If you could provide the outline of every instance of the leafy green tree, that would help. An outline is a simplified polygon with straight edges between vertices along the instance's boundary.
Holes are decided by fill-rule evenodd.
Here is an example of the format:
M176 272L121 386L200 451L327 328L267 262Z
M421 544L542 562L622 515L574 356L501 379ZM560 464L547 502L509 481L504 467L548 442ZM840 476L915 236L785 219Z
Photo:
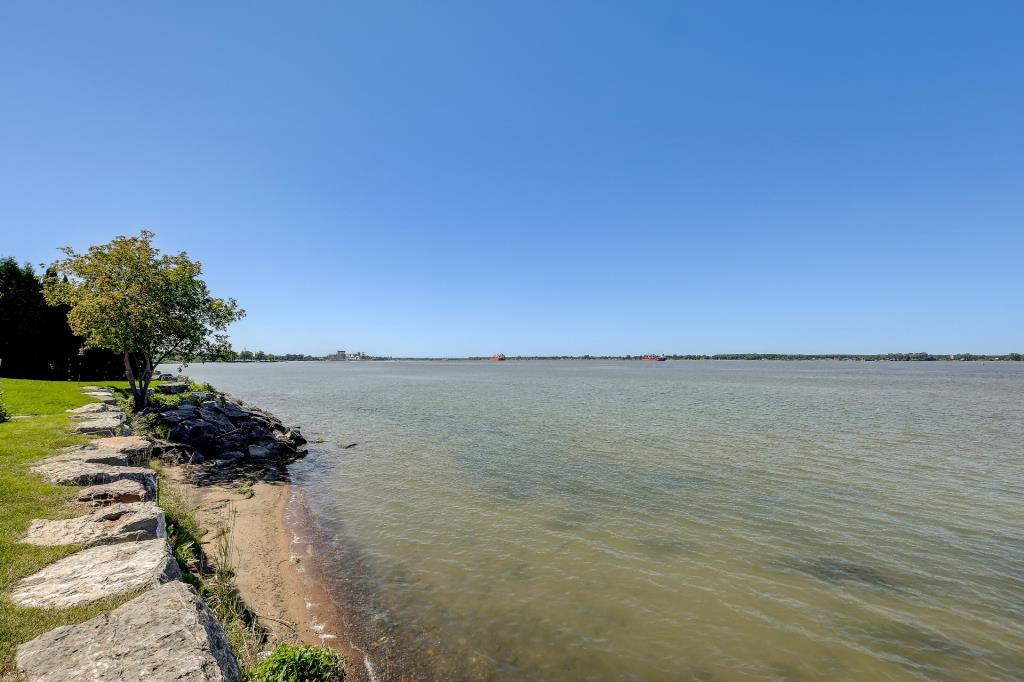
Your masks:
M245 316L234 300L211 297L206 283L201 279L201 264L190 259L186 253L163 254L152 245L154 233L144 230L136 237L118 236L107 244L92 246L82 254L69 247L62 248L65 257L54 264L56 272L65 276L48 278L45 284L47 302L68 305L68 322L75 333L84 337L87 346L110 349L122 355L126 373L137 410L148 405L148 390L154 368L170 354L186 363L201 353L216 353L228 343L223 333L229 324Z

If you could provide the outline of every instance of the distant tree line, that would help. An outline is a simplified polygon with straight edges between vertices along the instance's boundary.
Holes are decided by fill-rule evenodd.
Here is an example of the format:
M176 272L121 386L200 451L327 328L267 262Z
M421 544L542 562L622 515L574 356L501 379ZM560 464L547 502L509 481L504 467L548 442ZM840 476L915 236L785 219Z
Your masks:
M44 282L59 277L52 267L40 277L31 264L19 265L12 257L0 258L0 376L15 378L27 378L61 380L75 379L104 380L124 378L124 367L120 356L106 349L85 347L85 337L75 335L70 328L67 316L69 308L65 305L48 305L44 296Z
M923 352L909 353L859 354L797 354L763 353L703 354L670 354L663 357L674 360L780 360L784 361L817 360L873 361L1023 361L1024 357L1021 353L1010 353L1001 355L961 353L955 354L934 354ZM643 355L553 355L551 356L508 356L507 360L640 360ZM469 360L486 360L487 356L473 356L460 359ZM431 358L397 358L411 360ZM434 359L457 359L455 358L433 358Z
M951 354L934 354L922 352L912 353L854 354L767 354L753 353L731 354L701 355L672 355L666 356L672 359L748 360L839 360L862 361L979 361L983 360L996 361L1019 361L1023 359L1021 353L1011 353L1003 355L983 355L967 353Z
M243 350L236 353L232 350L220 359L222 361L256 361L260 362L267 361L271 362L282 361L312 361L321 360L324 358L301 354L279 354L267 353L261 350L255 351Z
M198 362L269 362L292 361L322 361L323 357L314 356L303 354L278 354L268 353L261 350L255 351L246 350L236 351L229 345L211 352L199 353L192 360ZM181 362L181 358L170 356L166 362Z

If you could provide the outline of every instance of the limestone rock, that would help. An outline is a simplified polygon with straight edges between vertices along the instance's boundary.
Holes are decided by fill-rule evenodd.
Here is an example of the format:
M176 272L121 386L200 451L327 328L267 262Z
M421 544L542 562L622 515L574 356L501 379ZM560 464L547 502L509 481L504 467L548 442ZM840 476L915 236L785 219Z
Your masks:
M111 464L89 462L78 459L57 456L43 461L31 469L50 481L62 485L87 485L104 484L122 480L136 481L154 494L156 490L156 473L149 468L123 466Z
M116 436L96 439L92 444L97 450L112 450L125 455L130 465L136 466L148 462L152 448L151 441L139 436Z
M152 449L152 443L147 439L136 436L114 436L98 438L87 445L70 446L62 449L62 453L43 461L58 460L76 460L97 463L112 464L122 466L139 466L146 465L151 457Z
M20 606L43 608L64 608L86 604L156 586L180 577L179 569L166 541L161 538L146 541L104 545L83 550L56 562L19 582L10 595L11 600Z
M156 496L143 485L133 480L123 479L110 483L91 486L82 490L77 497L76 501L97 507L121 503L144 502L152 501Z
M169 394L174 394L183 393L188 390L188 384L182 383L163 383L155 386L155 390L160 393Z
M33 520L22 542L28 544L50 546L76 544L88 546L166 538L166 527L163 511L150 501L124 504L115 504L99 512L71 519L51 520Z
M79 407L66 410L73 416L86 415L92 415L96 413L113 412L124 413L119 407L98 402L94 402Z
M110 388L101 386L90 385L79 387L84 392L110 392Z
M235 682L240 679L240 672L225 635L206 606L191 587L181 582L171 582L140 596L110 612L76 625L59 627L17 648L16 667L31 682L62 682L68 680L89 680L95 682L122 682L140 680L152 682Z
M107 404L112 405L116 404L117 401L115 397L112 393L100 391L93 392L86 392L85 395L95 398L101 402Z
M122 420L120 416L103 416L93 419L80 421L74 425L72 431L76 433L89 434L96 434L110 436L120 433L122 425Z
M54 462L78 462L109 465L114 466L137 466L145 463L149 459L144 460L136 454L122 452L112 449L100 449L90 446L73 446L63 449L60 454L42 460L38 466L42 466Z
M93 420L108 417L118 417L123 421L125 416L124 412L118 408L100 403L93 403L105 407L112 408L108 411L76 414L70 414L69 419L80 421L87 420Z

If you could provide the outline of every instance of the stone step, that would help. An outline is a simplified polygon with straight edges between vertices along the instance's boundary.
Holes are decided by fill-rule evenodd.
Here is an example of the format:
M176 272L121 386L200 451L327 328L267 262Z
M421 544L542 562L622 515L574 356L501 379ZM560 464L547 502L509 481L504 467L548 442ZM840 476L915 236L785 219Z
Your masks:
M140 436L116 436L99 438L92 441L91 446L99 451L112 450L125 455L128 459L129 465L135 466L148 463L152 450L152 443L147 439Z
M99 449L89 446L72 446L63 449L60 454L41 460L38 466L42 466L54 462L78 462L110 465L111 466L137 466L141 463L138 458L134 458L129 454L110 449Z
M155 386L156 392L166 394L174 394L183 393L187 391L189 387L189 384L179 383L166 383Z
M101 507L114 504L151 501L155 499L155 495L144 486L136 481L123 479L110 483L91 486L85 488L78 494L76 501L96 507Z
M101 511L75 518L55 520L33 520L21 542L26 544L50 546L77 544L91 546L167 538L164 512L151 501L112 505Z
M125 417L125 413L119 409L114 408L107 412L98 412L82 414L72 414L68 415L69 419L77 421L89 420L93 420L105 417L115 416L121 418L123 422ZM112 406L103 405L107 408Z
M79 389L84 392L111 392L111 389L109 387L99 386L83 386Z
M123 423L123 418L119 415L111 415L105 414L102 416L91 419L79 421L73 425L72 432L82 434L92 434L106 436L113 436L121 434Z
M95 439L88 445L69 446L62 449L59 454L43 460L41 462L60 461L80 461L125 466L146 466L151 458L152 450L152 443L147 439L137 436L115 436Z
M105 463L96 463L63 456L56 456L45 460L32 467L32 471L38 473L51 482L62 485L93 485L110 483L121 480L130 480L140 483L151 493L156 493L156 473L149 468L127 466Z
M123 410L116 406L98 402L94 402L79 407L65 410L76 418L92 415L97 413L114 412L123 414Z
M95 398L101 402L106 404L113 405L118 401L112 393L100 391L95 391L93 392L86 392L85 395Z
M17 647L16 666L29 682L62 682L68 680L89 680L93 682L144 680L152 682L235 682L240 679L240 672L225 635L209 610L191 587L175 580L140 596L112 611L76 625L60 627Z
M19 606L42 608L65 608L86 604L151 588L180 577L180 571L165 539L155 539L146 541L97 546L78 552L45 567L40 571L20 581L11 593L10 599Z

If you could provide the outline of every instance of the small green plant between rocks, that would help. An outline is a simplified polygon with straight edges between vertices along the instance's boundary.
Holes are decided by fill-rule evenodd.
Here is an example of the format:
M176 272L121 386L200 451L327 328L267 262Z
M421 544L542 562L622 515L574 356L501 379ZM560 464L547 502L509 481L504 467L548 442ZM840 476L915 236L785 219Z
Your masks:
M188 390L193 393L216 393L216 389L208 382L190 382Z
M280 644L247 675L247 682L342 682L345 678L344 666L346 661L341 655L327 648L301 644Z

